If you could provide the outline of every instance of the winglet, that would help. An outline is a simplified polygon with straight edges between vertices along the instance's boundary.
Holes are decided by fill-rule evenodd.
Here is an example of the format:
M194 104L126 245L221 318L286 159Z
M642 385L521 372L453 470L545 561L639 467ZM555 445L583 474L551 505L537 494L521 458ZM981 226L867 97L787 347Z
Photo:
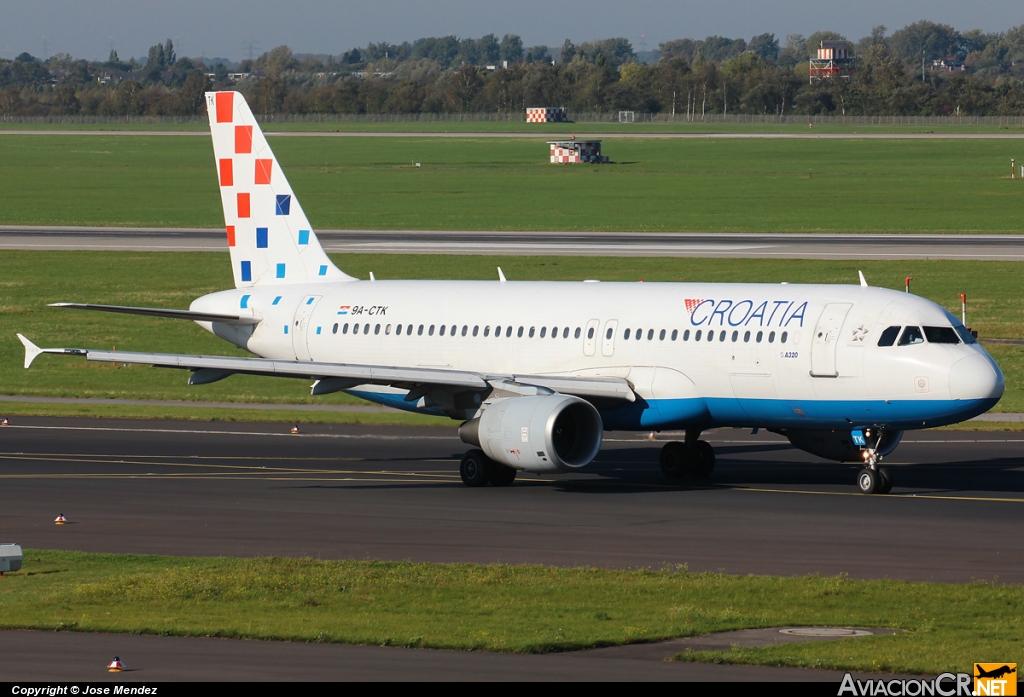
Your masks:
M502 271L501 267L497 267L498 274L499 278L499 281L503 283L506 282L506 278Z
M29 369L32 363L44 350L40 348L22 334L18 333L17 336L25 348L24 368Z
M862 272L858 270L859 279L861 287L868 287L868 284Z

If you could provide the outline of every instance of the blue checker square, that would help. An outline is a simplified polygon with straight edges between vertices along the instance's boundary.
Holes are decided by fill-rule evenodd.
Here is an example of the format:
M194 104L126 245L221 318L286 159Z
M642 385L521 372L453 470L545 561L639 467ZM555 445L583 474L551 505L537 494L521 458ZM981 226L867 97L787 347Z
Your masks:
M268 232L268 228L262 227L258 227L256 230L256 244L257 248L268 248L268 240L269 236Z
M288 326L287 324L283 326L283 330L284 334L288 334L289 332L289 324Z
M276 195L276 215L282 215L287 216L290 212L291 195Z
M299 230L298 245L308 245L309 242L310 230Z
M245 310L248 306L248 302L251 296L247 294L242 296L240 303L240 308Z
M243 282L251 282L252 278L251 267L251 261L241 261L241 278Z
M276 296L271 304L275 306L278 305L282 298L282 296Z
M326 276L327 272L327 265L321 265L319 268L319 275L322 276Z
M282 279L285 278L286 263L278 263L276 266L276 278Z

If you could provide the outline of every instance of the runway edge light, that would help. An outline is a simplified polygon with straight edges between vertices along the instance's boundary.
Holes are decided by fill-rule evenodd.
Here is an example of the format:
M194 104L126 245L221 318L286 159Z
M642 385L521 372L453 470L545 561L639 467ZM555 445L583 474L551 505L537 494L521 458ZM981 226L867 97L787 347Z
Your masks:
M119 672L123 672L124 666L119 657L115 656L113 660L107 666L108 672L114 673Z
M60 513L55 520L55 524L58 525L63 525L67 523L66 519L62 513Z

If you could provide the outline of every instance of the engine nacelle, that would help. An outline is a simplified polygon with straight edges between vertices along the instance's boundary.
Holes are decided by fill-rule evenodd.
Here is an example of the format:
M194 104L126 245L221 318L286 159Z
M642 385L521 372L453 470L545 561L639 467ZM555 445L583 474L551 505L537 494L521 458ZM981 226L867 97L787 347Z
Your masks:
M514 468L534 472L547 473L577 469L591 463L601 447L603 435L603 423L599 413L590 403L577 397L559 394L501 398L488 405L479 417L463 423L458 432L463 441L480 447L491 459Z
M855 444L849 430L791 430L787 429L779 432L787 437L792 445L799 449L824 458L841 462L864 462L864 448ZM902 439L903 431L883 430L880 443L877 430L872 428L864 428L864 434L869 447L877 443L876 453L884 457L893 451Z

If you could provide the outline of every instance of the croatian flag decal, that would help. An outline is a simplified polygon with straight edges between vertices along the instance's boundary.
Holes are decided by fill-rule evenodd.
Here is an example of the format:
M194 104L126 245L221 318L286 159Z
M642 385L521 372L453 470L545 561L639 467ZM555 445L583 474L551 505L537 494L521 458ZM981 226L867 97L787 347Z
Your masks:
M705 301L702 299L685 299L685 307L688 314L692 314L695 308Z
M345 315L349 314L350 306L340 306L338 311L337 314L340 315Z

